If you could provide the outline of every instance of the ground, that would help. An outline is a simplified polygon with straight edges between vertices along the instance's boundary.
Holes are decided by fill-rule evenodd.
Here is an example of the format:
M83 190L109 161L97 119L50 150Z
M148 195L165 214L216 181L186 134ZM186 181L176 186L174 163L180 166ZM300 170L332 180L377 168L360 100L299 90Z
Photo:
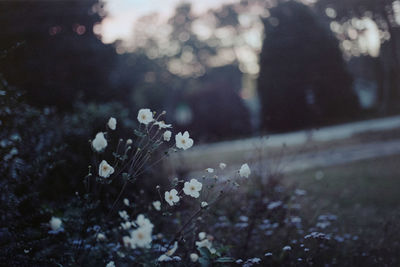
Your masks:
M400 202L400 196L399 192L400 184L400 156L392 156L374 159L364 160L342 165L310 170L288 174L285 181L291 184L295 183L298 187L307 191L307 198L305 198L304 205L309 206L311 209L303 209L310 212L309 217L317 216L325 213L332 213L338 216L344 231L354 233L361 232L378 234L377 231L382 229L382 223L397 220L400 214L400 209L397 207Z

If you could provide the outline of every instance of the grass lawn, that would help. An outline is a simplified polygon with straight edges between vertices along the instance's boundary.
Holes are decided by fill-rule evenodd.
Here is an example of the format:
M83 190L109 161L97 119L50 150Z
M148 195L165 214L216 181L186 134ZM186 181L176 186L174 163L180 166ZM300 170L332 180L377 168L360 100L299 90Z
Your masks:
M288 183L295 183L298 187L307 191L307 196L304 200L304 205L310 219L321 214L328 213L332 213L338 216L342 230L354 233L359 233L376 234L390 223L399 225L400 211L400 156L393 156L383 158L354 162L349 164L302 172L289 174L286 179Z

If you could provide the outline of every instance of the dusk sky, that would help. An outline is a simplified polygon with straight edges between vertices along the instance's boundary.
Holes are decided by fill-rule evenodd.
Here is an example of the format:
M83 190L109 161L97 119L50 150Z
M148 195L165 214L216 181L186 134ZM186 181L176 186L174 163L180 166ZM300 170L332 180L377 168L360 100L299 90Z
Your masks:
M188 2L192 3L194 12L197 13L201 13L210 8L216 8L226 3L238 2L240 0L200 0L202 1L188 0L185 1L181 0L105 0L108 16L103 20L102 27L103 42L110 43L117 39L128 39L133 35L134 24L135 20L142 16L150 13L157 12L166 17L166 18L172 14L178 3Z

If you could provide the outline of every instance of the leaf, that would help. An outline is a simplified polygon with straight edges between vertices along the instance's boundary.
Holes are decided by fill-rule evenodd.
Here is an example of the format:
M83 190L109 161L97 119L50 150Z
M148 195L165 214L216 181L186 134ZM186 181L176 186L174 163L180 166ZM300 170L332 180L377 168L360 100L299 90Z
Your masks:
M217 259L216 258L216 262L221 263L226 263L233 262L236 260L230 257L222 257Z
M207 259L210 259L211 258L211 254L208 248L204 247L199 248L198 249L200 252L201 256Z
M205 267L211 266L210 265L210 263L208 259L202 257L200 258L199 259L200 266Z
M144 138L145 134L135 129L134 132L135 135L142 138L143 136Z

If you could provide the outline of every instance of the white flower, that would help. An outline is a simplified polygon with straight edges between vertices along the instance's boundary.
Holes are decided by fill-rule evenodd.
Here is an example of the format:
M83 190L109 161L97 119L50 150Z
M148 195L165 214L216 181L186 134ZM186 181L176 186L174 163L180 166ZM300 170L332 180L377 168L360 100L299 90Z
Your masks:
M270 203L269 203L267 207L270 211L271 210L276 208L282 205L282 202L280 201L275 201Z
M100 133L97 133L95 138L92 142L92 146L98 153L107 147L107 141L104 136L104 133L102 132L98 132Z
M248 165L249 164L243 164L240 169L239 172L239 173L241 177L245 177L248 178L251 173L251 171Z
M261 259L259 258L250 258L252 259L248 259L247 261L253 263L260 263L261 261Z
M117 120L115 118L111 117L110 118L107 124L108 126L111 130L115 130L116 128Z
M114 261L110 261L106 266L107 267L115 267L115 265Z
M164 132L163 137L164 141L168 141L166 142L170 141L171 135L172 135L171 131L168 130Z
M214 169L212 168L208 168L207 167L206 172L211 173L215 172L214 171Z
M189 135L188 131L185 131L183 135L182 134L180 131L175 137L176 143L176 147L184 150L188 149L193 146L193 139L189 138Z
M165 122L163 121L157 121L153 124L156 125L160 126L159 127L159 129L173 128L172 127L172 125L170 124L165 124Z
M161 209L161 202L159 201L156 201L152 202L153 207L158 211L162 210Z
M199 258L198 254L194 253L191 253L190 256L190 260L193 262L197 262L198 258Z
M198 249L203 248L203 247L208 248L211 253L213 254L217 251L212 247L212 242L208 239L204 239L201 241L196 241L195 243Z
M183 190L186 195L189 195L195 198L198 198L200 194L199 193L199 192L202 188L202 183L199 182L195 179L191 179L190 182L186 182L185 181Z
M106 240L106 236L102 233L99 233L97 236L97 240L99 241L103 241Z
M126 142L126 145L131 145L133 143L132 139L128 139Z
M220 162L219 167L221 170L225 169L227 165L225 163L221 163Z
M127 221L129 218L129 216L125 210L121 211L119 211L119 214L121 218Z
M134 229L131 233L132 244L136 247L145 248L149 248L152 241L151 232L152 234L151 230L146 227L140 227L135 230Z
M128 199L126 198L124 198L123 203L127 206L129 206L130 203Z
M100 163L99 168L99 176L106 178L107 178L112 174L114 173L114 168L110 165L104 160Z
M9 154L13 156L18 154L18 149L14 147L14 149L13 147L9 153L11 153Z
M206 247L208 248L212 246L212 244L208 239L204 239L200 241L196 241L195 243L198 248Z
M139 122L144 124L146 125L151 122L153 121L153 113L149 110L151 109L140 109L138 113L138 114L137 118Z
M179 202L180 199L179 196L177 196L178 193L176 189L172 189L172 190L168 192L167 190L165 193L165 199L167 203L171 206L173 206L175 202L176 203Z
M157 260L157 261L162 262L167 262L172 260L172 258L164 254L162 254Z
M121 227L125 230L126 230L130 229L132 225L131 222L127 221L122 223L121 222Z
M141 228L146 229L150 231L152 231L152 230L154 226L150 221L150 220L144 217L144 215L140 214L139 214L135 222L136 222L137 225Z
M122 241L123 239L123 243L125 247L129 247L133 249L136 248L132 241L132 238L129 236L123 236Z
M173 247L165 253L165 255L170 256L172 256L174 254L178 247L178 245L177 241L175 241Z
M206 233L204 232L200 232L198 235L199 239L202 240L206 238Z
M202 202L201 203L201 208L204 208L208 206L208 203L204 201Z
M56 231L60 229L62 224L62 222L60 218L56 217L52 217L50 221L49 220L50 228L54 231Z
M292 248L290 246L286 246L282 248L284 249L282 250L286 251L290 251Z

